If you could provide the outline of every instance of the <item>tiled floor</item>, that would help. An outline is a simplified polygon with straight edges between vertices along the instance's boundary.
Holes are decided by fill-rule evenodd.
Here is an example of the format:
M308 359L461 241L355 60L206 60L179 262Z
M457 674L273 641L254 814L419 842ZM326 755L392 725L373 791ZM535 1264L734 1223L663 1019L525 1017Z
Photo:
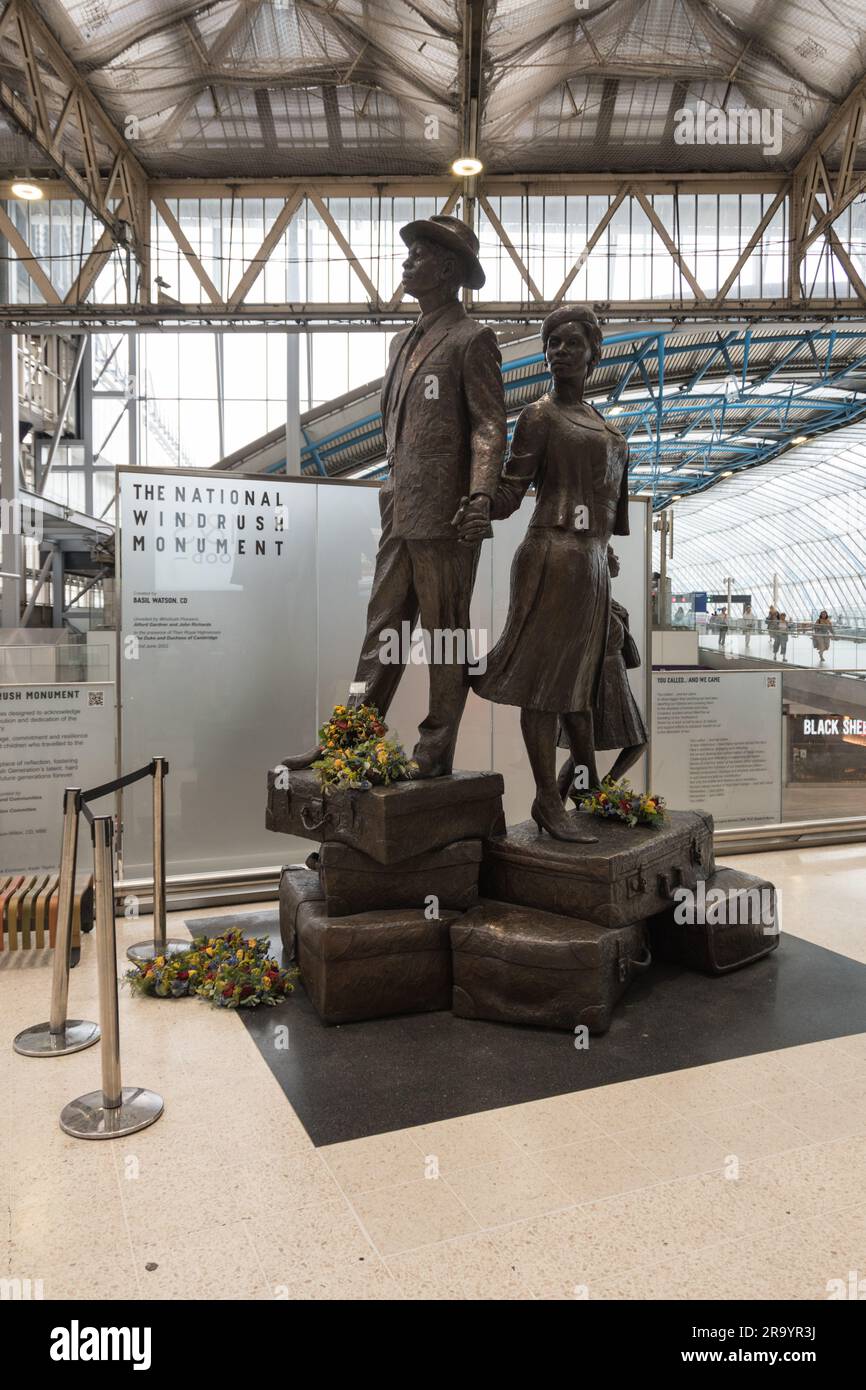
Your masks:
M0 1009L7 1041L0 1051L0 1173L6 1189L0 1211L0 1277L42 1279L45 1297L422 1299L827 1298L828 1280L866 1277L866 1033L752 1056L315 1149L240 1019L200 1003L120 999L124 1081L161 1091L166 1112L155 1125L123 1142L86 1143L63 1136L56 1119L68 1099L99 1086L99 1048L51 1061L26 1060L11 1052L11 1035L47 1014L49 962L0 956ZM783 929L865 962L866 848L846 847L747 857L740 866L773 877L783 890ZM70 987L74 1016L97 1017L94 945L89 939ZM146 922L117 922L120 948L146 935Z

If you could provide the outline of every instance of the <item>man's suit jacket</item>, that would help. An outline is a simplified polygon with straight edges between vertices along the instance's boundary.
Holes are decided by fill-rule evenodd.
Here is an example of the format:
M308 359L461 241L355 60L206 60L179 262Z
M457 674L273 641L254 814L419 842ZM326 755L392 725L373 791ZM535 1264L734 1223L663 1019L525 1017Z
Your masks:
M481 492L494 497L502 468L506 442L506 418L500 354L493 330L470 319L459 301L434 315L432 322L405 358L403 350L411 328L394 339L382 392L382 411L390 474L382 489L383 499L393 497L393 536L405 539L457 539L451 522L463 496Z

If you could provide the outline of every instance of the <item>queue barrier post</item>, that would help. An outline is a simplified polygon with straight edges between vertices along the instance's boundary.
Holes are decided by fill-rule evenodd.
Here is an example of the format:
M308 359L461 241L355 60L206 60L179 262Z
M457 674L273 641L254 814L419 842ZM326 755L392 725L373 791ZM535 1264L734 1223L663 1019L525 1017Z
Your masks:
M165 779L169 770L168 759L159 756L152 759L153 781L153 940L137 943L128 948L126 957L135 963L141 963L189 949L190 939L167 939L166 905L165 812Z
M58 905L49 1021L28 1027L13 1039L13 1048L18 1054L31 1057L62 1056L85 1049L100 1039L100 1028L96 1022L67 1018L74 898L79 821L82 808L82 793L80 788L67 788L64 793L63 825L58 893Z
M102 1089L78 1097L65 1106L60 1116L60 1127L71 1136L86 1139L105 1139L129 1135L154 1123L163 1112L164 1104L161 1096L147 1089L122 1086L119 1039L118 984L114 888L113 821L109 815L92 819L92 834L94 850L94 906L102 1044Z

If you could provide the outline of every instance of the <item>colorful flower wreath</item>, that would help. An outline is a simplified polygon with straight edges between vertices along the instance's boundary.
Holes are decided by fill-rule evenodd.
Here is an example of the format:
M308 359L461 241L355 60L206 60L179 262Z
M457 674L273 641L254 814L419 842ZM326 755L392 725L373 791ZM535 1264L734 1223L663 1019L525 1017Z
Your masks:
M600 787L585 794L580 803L580 809L603 818L617 818L632 826L639 824L657 826L665 819L665 803L662 797L648 793L635 792L626 778L616 782L604 779Z
M293 991L292 979L298 972L281 969L275 958L269 956L268 938L245 938L240 929L232 929L216 937L196 936L187 950L134 965L124 977L136 994L173 998L196 995L224 1008L254 1007L260 1004L275 1005Z
M355 707L337 705L327 723L318 731L322 754L313 765L323 785L349 787L364 790L373 785L385 785L411 777L417 766L395 740L386 738L387 729L374 706L362 704Z

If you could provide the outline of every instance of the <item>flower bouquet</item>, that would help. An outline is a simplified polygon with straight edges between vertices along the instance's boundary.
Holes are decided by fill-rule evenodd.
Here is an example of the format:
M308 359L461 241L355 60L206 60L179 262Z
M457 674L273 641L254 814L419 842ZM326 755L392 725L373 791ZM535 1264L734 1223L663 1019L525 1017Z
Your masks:
M355 707L335 706L332 716L319 732L321 755L312 765L317 772L323 787L333 786L366 790L373 785L385 785L411 777L416 766L395 740L386 738L387 728L372 705L361 704Z
M658 826L663 822L665 815L665 801L659 796L646 793L635 792L626 778L614 783L604 778L600 787L585 794L580 804L580 809L603 818L618 818L630 826L645 825Z
M241 930L236 928L214 937L200 936L194 938L188 950L134 965L124 977L136 994L176 998L194 994L221 1007L234 1008L276 1004L293 991L292 978L298 972L282 970L276 960L268 955L269 943L267 939L245 938Z

